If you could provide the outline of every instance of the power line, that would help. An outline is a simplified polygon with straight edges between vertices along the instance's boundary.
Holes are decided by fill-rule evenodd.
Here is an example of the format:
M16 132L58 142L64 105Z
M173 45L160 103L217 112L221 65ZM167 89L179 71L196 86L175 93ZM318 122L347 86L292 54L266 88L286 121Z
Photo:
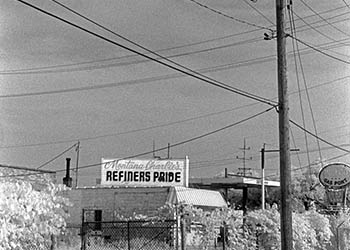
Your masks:
M300 0L303 4L315 14L322 20L332 27L336 30L345 35L349 37L350 35L340 29L335 26L322 16L318 13L310 6L302 0Z
M308 89L308 85L306 81L306 78L304 69L300 53L298 42L296 42L296 46L297 52L298 57L301 71L304 84L305 91L307 98L309 108L311 116L314 129L316 137L317 135L318 137L318 132L315 119L313 110L309 93ZM294 29L294 35L297 36L296 30L295 27L295 22L294 17L293 6L292 3L290 7L292 22ZM317 138L316 140L319 150L319 156L321 160L322 158L322 157L319 140Z
M216 80L200 74L190 69L185 68L196 74L185 71L187 70L180 69L174 66L161 61L126 46L105 37L89 30L71 22L51 13L44 10L23 0L16 0L38 11L67 24L87 33L100 39L134 53L144 57L150 60L167 67L174 70L182 73L196 79L200 80L209 84L229 91L240 95L257 101L271 106L275 106L277 104L274 104L262 97L257 96L241 90ZM169 61L168 59L164 58L164 59Z
M172 74L168 75L153 77L145 78L134 80L124 81L115 83L111 83L96 85L92 85L82 87L66 89L55 90L24 93L0 95L0 99L3 98L9 98L26 97L35 96L56 94L73 92L77 92L91 90L115 87L124 85L128 85L144 83L170 79L178 78L183 76L183 74ZM242 61L201 69L197 70L198 71L204 73L221 71L240 67L249 66L256 64L263 63L275 60L275 55L268 55L270 56L259 57L259 58ZM302 54L306 54L312 52L304 49ZM329 46L333 43L326 43L319 46Z
M318 52L335 60L348 64L350 64L350 62L337 57L331 55L315 47L308 44L309 43L304 42L299 39L295 37L290 34L285 34L288 36L299 42L308 47Z
M214 9L197 1L193 0L189 0L192 2L196 4L201 7L205 8L215 13L230 19L243 24L251 26L257 28L266 30L273 31L271 28L263 26L248 22L244 20L239 19L226 14L220 11Z
M305 117L302 99L301 92L300 82L299 77L299 72L297 59L296 52L296 47L295 43L297 43L293 40L292 39L293 52L295 64L296 77L298 89L299 98L301 115L302 119L303 127L306 127L305 121ZM290 23L291 31L292 35L296 36L295 25L291 12L292 4L288 5L288 11ZM308 164L310 164L310 158L308 141L306 132L304 132L304 136L307 153ZM300 60L300 64L302 68L301 62Z
M117 133L107 134L97 136L89 137L84 137L75 139L58 141L54 142L49 142L32 144L18 145L0 146L0 149L12 148L25 147L42 146L55 144L59 144L78 141L82 141L93 140L107 137L124 135L143 131L152 130L152 129L164 127L173 125L190 121L221 114L223 113L232 112L232 111L256 105L256 103L251 103L253 104L249 104L237 107L236 108L223 110L199 116L193 117L186 119L175 121L168 123L161 124L153 126L146 127L138 129L135 129Z
M300 129L306 132L317 139L331 146L333 146L333 147L345 152L350 153L350 151L338 146L323 139L309 131L305 128L301 126L292 120L289 120L290 122Z
M101 136L88 137L78 138L69 140L65 140L50 142L36 143L30 144L14 145L0 146L0 149L16 148L23 147L28 147L43 146L55 144L59 144L80 141L92 140L106 137L123 135L133 133L144 131L156 128L168 126L198 119L214 115L232 111L235 110L251 106L258 105L255 103L250 104L241 106L235 108L212 113L190 118L189 119L181 120L163 124L137 129L116 133L100 135ZM350 76L344 76L346 77L341 77L330 81L324 82L308 88L309 90L338 82L338 81L342 81L350 78ZM290 95L298 93L298 91L294 91L288 94Z
M272 21L258 9L252 5L249 1L245 0L243 1L249 6L261 16L271 24L272 24L273 28L275 25L276 24Z
M63 155L67 152L71 150L71 149L76 147L78 143L76 143L70 147L50 160L44 163L38 167L36 168L38 169L42 168L55 160Z
M275 108L273 107L253 115L249 117L234 123L228 125L223 127L204 134L179 142L170 144L171 148L179 146L203 138L222 131L248 121L268 112ZM169 148L169 146L168 146L146 152L122 158L120 160L138 157L161 151ZM98 164L89 165L78 168L86 168L92 166L100 165L102 163L98 163ZM58 172L60 171L55 171Z
M292 14L293 15L297 16L299 20L300 20L313 30L321 35L334 42L338 42L337 40L330 36L329 36L326 34L320 31L307 22L301 17L293 10L292 6L291 4L290 10ZM345 46L350 46L350 44L342 43L340 44L343 44ZM295 28L295 23L294 25L294 30ZM294 21L294 18L293 19Z
M346 0L342 0L346 6L346 7L350 9L350 7L348 3L347 4Z
M149 62L149 59L140 59L132 61L122 62L117 62L99 65L92 65L70 68L64 68L67 67L76 66L89 64L96 63L113 61L114 60L133 59L136 55L128 55L114 58L98 60L72 64L55 65L51 66L31 68L15 70L0 71L0 75L19 75L42 74L61 73L68 72L72 72L101 69L113 67L118 67L123 66L134 65L142 63ZM175 58L179 57L192 55L200 53L209 52L241 45L245 45L261 41L263 40L259 38L254 38L237 42L214 47L186 52L179 53L167 56L166 58ZM158 57L157 59L162 59L162 57Z
M273 107L258 113L234 123L228 125L220 128L192 138L186 140L171 144L170 146L171 148L175 147L192 142L193 141L209 136L227 129L231 128L240 124L248 121L268 112L275 108ZM165 150L169 148L169 146L165 146L167 147L164 147L145 152L122 158L119 160L134 158L150 154L164 150ZM81 169L88 168L96 166L101 165L101 163L95 163L97 164L92 164L78 167L78 169ZM24 175L10 175L6 176L0 176L0 177L4 178L5 177L13 177L22 176ZM55 170L56 173L66 171L65 169L63 170ZM77 143L70 148L70 149L76 146ZM34 175L32 174L26 174L25 176L30 175ZM55 159L53 159L49 161L53 161Z
M235 158L225 158L221 159L217 159L204 161L191 162L191 169L198 168L203 168L217 166L222 166L231 164L232 166L233 161L238 160ZM304 153L305 155L306 151L302 151L300 152L295 152L295 154L298 158L299 162L299 166L301 167L301 163L299 155ZM260 154L252 155L253 159L252 160L253 162L260 161ZM277 156L269 156L264 159L268 160L271 160L279 157L279 155L275 155ZM335 148L330 146L328 147L323 147L322 150L326 150L333 149ZM310 152L314 152L319 150L320 149L317 148L309 150ZM340 146L345 146L349 147L350 145L350 144L344 144ZM306 166L308 167L313 164L311 164L311 163ZM344 154L348 156L349 153ZM273 169L268 169L271 170L275 170Z
M68 64L63 64L40 67L25 68L17 69L11 69L0 71L0 75L31 74L57 73L68 72L73 72L78 71L99 69L123 65L127 65L141 62L140 60L135 62L121 63L116 63L104 65L94 66L88 66L77 68L69 69L64 69L64 67L71 67L96 63L109 62L109 61L132 58L136 57L136 55L126 55L126 56L110 58ZM197 42L193 43L176 46L159 50L155 52L160 52L183 48L202 44L234 37L255 32L262 29L254 29L256 30L247 31L233 34ZM310 28L299 30L301 32L317 28L322 27L329 24L320 24L319 22L315 22L308 25L306 24L302 26L298 27L298 29L308 26ZM250 43L254 39L251 39L227 45L227 47L239 45L245 42ZM332 9L319 13L323 14L339 10L345 7L339 7ZM346 15L350 12L345 12L336 16L332 16L331 19ZM205 52L202 50L197 51L189 52L185 55L196 53ZM334 23L339 22L346 21L350 20L349 18L333 22ZM219 49L223 46L208 48L212 50ZM311 17L316 16L315 14L307 16L303 18L305 19ZM173 57L183 55L186 53L183 53L170 56ZM312 27L313 24L317 24L317 27ZM306 21L302 20L304 23Z
M346 154L342 154L331 158L326 159L325 161L333 161L333 160L341 158L349 154L350 153L344 153ZM310 165L308 165L301 167L297 168L293 168L292 171L302 170L303 169L310 168ZM265 177L272 177L280 175L277 172L276 174L272 174ZM311 166L314 166L320 164L318 163L312 163Z

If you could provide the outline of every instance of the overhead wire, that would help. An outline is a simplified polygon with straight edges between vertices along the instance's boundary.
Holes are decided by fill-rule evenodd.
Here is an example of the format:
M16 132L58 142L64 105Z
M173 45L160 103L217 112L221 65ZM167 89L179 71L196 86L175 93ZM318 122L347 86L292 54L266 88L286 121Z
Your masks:
M16 0L31 7L43 13L59 20L74 27L79 29L99 38L118 46L147 58L153 61L155 61L161 64L178 71L185 74L201 80L216 86L232 91L231 86L225 84L223 85L215 84L211 82L206 79L201 78L195 75L190 74L186 71L184 71L173 66L157 60L153 58L134 50L123 45L106 38L98 34L84 28L64 19L59 17L58 16L41 9L40 8L26 2L22 0ZM252 99L262 102L271 106L276 107L276 105L271 103L268 101L257 98L255 95L253 97L250 93L249 95L245 93L239 92L238 93L236 89L235 93L239 94Z
M302 120L303 127L306 127L305 117L303 104L301 92L301 88L300 84L299 73L297 57L296 52L297 54L295 42L296 41L292 40L293 53L294 59L296 78L298 90L299 101L300 105L300 109ZM290 24L291 30L291 34L294 36L296 36L295 26L294 25L291 13L292 4L290 3L287 7L288 11ZM304 136L305 144L307 152L307 157L308 163L310 166L311 160L310 161L309 147L308 140L306 132L304 130ZM300 64L302 63L300 62L299 62Z
M159 64L171 69L182 73L186 75L209 84L229 91L256 101L272 106L276 107L276 104L272 103L265 98L247 92L236 88L227 84L223 83L211 78L194 71L175 62L172 64L179 65L184 69L181 69L154 58L136 50L114 41L87 29L69 21L54 14L44 10L34 5L22 0L17 0L17 1L34 9L42 13L60 21L78 29L107 42L134 53L146 58ZM165 60L169 61L169 59L162 57Z
M67 140L63 140L51 142L35 143L30 144L12 145L0 146L0 149L16 148L25 147L43 146L47 145L67 143L71 142L91 140L108 137L113 136L117 136L126 134L139 132L161 127L163 127L167 126L197 119L204 117L211 116L219 113L223 113L251 106L258 105L255 103L251 103L253 104L242 105L244 106L239 106L235 108L212 113L187 119L172 122L143 128L131 130L128 131L102 135L91 137L78 138ZM348 79L350 79L350 76L344 76L330 81L324 82L308 88L309 90L320 87L324 86ZM297 91L293 91L295 92L290 92L289 95L297 94L299 92Z
M304 4L307 8L315 14L322 20L325 22L334 29L343 34L349 37L350 35L337 27L331 23L321 15L317 12L309 5L304 1L302 0L299 1Z
M159 81L160 80L164 80L178 78L184 76L183 74L169 74L171 75L166 75L139 79L113 83L100 84L100 85L91 84L88 86L79 87L75 88L64 89L44 91L12 94L8 94L0 95L0 99L3 98L11 98L26 97L35 96L56 94L73 92L77 92L91 90L115 87L124 85L128 85ZM236 68L240 67L249 66L256 64L268 62L272 61L276 59L276 55L266 56L257 58L252 60L248 60L211 67L196 70L203 73L216 72ZM302 52L300 49L300 53L305 54L312 52L304 49ZM320 46L328 46L332 43L327 43Z
M293 131L294 130L290 129L290 132L292 140L293 145L296 150L298 148L296 142ZM299 153L299 151L296 152L298 162L299 164L300 167L301 165L301 159Z
M235 160L238 160L235 158L226 158L222 159L218 159L203 161L194 161L196 162L191 161L191 168L194 168L193 166L197 166L195 168L199 168L203 167L214 166L232 165ZM252 162L260 161L260 154L253 154L252 157ZM292 153L299 158L301 157L299 156L306 153L306 151L296 151ZM267 156L266 155L265 160L271 160L279 157L279 155L277 154L273 156ZM327 150L334 149L334 147L330 146L326 147L323 147L322 150ZM314 148L316 149L309 150L309 152L315 152L319 150L318 148ZM345 147L350 147L350 144L343 144L340 146ZM301 162L301 160L299 166L303 168ZM272 171L274 171L277 169L268 169ZM294 145L295 149L296 148L298 146ZM349 153L344 154L348 156ZM309 164L305 166L309 167ZM312 167L312 165L314 164L310 163Z
M186 122L204 118L229 112L240 109L255 105L257 104L253 103L251 104L250 104L239 106L235 108L223 110L220 111L189 118L171 122L167 123L165 123L153 126L145 127L137 129L129 130L122 132L107 134L89 137L85 137L68 140L65 140L47 143L26 144L24 145L16 145L0 146L0 149L13 148L25 147L42 146L50 145L55 144L59 144L78 141L85 141L98 139L107 137L124 135L139 132L150 130L154 129L173 125Z
M272 21L265 15L261 11L248 1L246 0L243 1L256 12L262 17L266 20L271 24L273 25L271 26L275 26L275 23Z
M297 41L296 44L295 42L298 57L301 71L302 76L306 95L311 116L313 126L314 130L316 136L318 136L318 131L312 105L311 102L311 100L308 89L308 85L306 79L305 72L303 64L300 53L299 45ZM295 26L294 14L292 1L291 0L290 8L291 16L290 14L292 21L292 25L294 29L294 34L295 38L297 36L297 32ZM320 143L318 139L316 139L317 145L319 149L319 155L321 161L322 159L322 155L320 147Z
M292 11L292 15L298 17L298 20L300 20L313 30L321 35L334 42L338 42L344 45L345 46L350 46L350 44L340 42L332 37L319 30L318 29L307 22L299 15L293 10L292 6L291 4L290 11L291 13ZM295 24L293 24L295 30ZM293 18L293 19L295 23L294 16Z
M222 131L233 127L246 122L264 114L274 109L274 107L270 107L270 108L255 114L236 122L230 124L225 126L197 136L188 139L175 143L173 143L168 146L141 153L136 154L121 158L119 160L135 158L146 155L161 151L166 150L170 147L171 148L177 147L181 145L189 143L193 141L198 140L203 138L217 133ZM101 163L96 163L78 167L78 169L82 169L89 168L101 165ZM23 176L22 174L18 175L14 175L0 176L0 178L10 177L14 177ZM64 170L58 169L60 170L53 170L53 172L57 172L55 173L66 171ZM57 157L57 156L50 160L50 162L56 159ZM71 147L69 148L71 149L77 145L77 143ZM30 175L34 175L34 174L25 174L25 176ZM39 173L35 173L35 175L38 174ZM43 163L41 166L44 165Z
M48 161L42 164L38 167L36 168L39 169L40 169L46 166L50 163L57 159L72 149L76 147L78 143L75 143L75 144L65 150L59 154Z
M72 72L85 70L89 70L100 69L122 65L127 65L122 63L117 64L115 63L103 65L79 67L80 68L71 68L65 69L65 67L72 67L97 63L107 62L115 60L125 59L137 57L138 56L133 54L120 57L108 58L99 60L95 60L68 64L50 65L52 66L34 67L30 68L12 69L4 70L0 71L0 75L33 74L56 73L68 72ZM262 29L255 29L248 31L242 32L220 37L197 42L172 47L159 50L155 52L162 52L181 48L188 47L225 39L234 37L255 32ZM312 28L319 28L329 24L321 24L318 22L308 24L311 26L305 25L298 27L299 32L307 31ZM345 7L340 7L332 9L319 13L322 14L327 13L339 10ZM328 18L330 19L336 18L345 15L350 14L347 12ZM335 22L337 22L350 20L350 18L340 20ZM313 15L307 16L302 19L304 19L317 15L313 14ZM245 41L237 42L237 46L238 45ZM317 27L312 27L313 24L317 24ZM310 28L302 29L301 28L308 26ZM192 51L194 54L201 51ZM219 48L217 47L213 47L212 50ZM231 44L231 46L235 46L235 44ZM187 56L188 55L192 52L188 52ZM129 62L130 65L134 62Z
M320 137L314 134L302 126L290 119L289 122L290 122L294 125L300 129L304 131L310 135L323 142L324 143L328 144L328 145L332 146L337 149L345 152L350 153L350 151L336 145L332 143L327 141L328 140L323 139Z
M295 37L290 34L285 34L288 36L304 45L326 56L338 61L348 64L350 64L350 61L347 61L342 59L329 54L309 44Z
M244 20L239 19L229 15L210 7L195 0L190 0L190 1L203 8L210 10L210 11L225 17L240 23L251 26L257 28L265 30L274 31L274 30L268 27L255 24L255 23L248 22Z
M348 3L347 4L346 0L342 0L346 7L350 9L350 7Z
M333 157L323 160L326 162L328 161L329 162L343 157L349 155L349 153L346 153ZM308 165L303 166L298 168L294 168L291 170L292 172L305 169L309 169L311 167ZM265 176L266 177L272 177L277 176L280 174L278 173L274 174L273 174ZM319 165L318 161L317 163L312 163L311 166L315 166Z
M14 71L0 71L0 75L19 75L42 74L61 73L94 70L107 68L114 67L119 67L123 66L134 65L144 63L150 61L147 59L134 59L135 55L128 55L115 58L95 61L85 62L81 62L82 65L94 63L105 62L105 61L109 62L114 60L118 60L131 59L131 60L124 62L117 62L105 64L97 65L92 65L77 67L69 68L65 68L65 67L81 65L79 63L75 64L70 64L54 66L41 67L28 69L24 69L23 71L18 70ZM195 50L187 52L183 52L166 56L167 59L191 55L219 50L241 45L245 45L261 41L263 40L259 38L254 38L250 39L228 44L203 49ZM157 59L164 59L161 57L157 57Z

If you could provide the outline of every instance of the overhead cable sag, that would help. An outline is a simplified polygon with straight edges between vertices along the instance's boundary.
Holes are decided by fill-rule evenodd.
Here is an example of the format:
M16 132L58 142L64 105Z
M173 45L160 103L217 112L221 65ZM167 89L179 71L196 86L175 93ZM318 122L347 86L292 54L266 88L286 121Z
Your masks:
M119 160L134 158L150 154L168 149L170 146L171 148L175 147L195 141L222 131L233 127L248 121L266 113L274 109L274 107L270 107L269 109L262 111L251 116L236 122L232 123L228 125L212 131L196 136L180 142L174 143L165 147L160 148L145 152L121 158ZM0 178L9 177L27 176L34 175L38 175L38 173L32 173L28 174L10 175L4 176L0 176ZM101 163L94 163L96 164L91 164L83 166L81 166L77 169L79 169L89 168L101 165ZM64 152L59 155L59 156L66 152L67 151L75 147L79 143L76 143ZM59 170L54 170L55 173L67 171L65 169L61 170L60 168ZM57 158L58 157L57 155L54 159L50 160L50 162ZM48 164L46 163L41 166Z
M17 0L17 1L34 9L42 13L76 28L98 38L112 44L134 53L162 65L174 70L182 73L198 80L200 80L209 84L229 91L256 101L272 106L276 107L276 104L267 99L263 97L258 96L239 89L211 78L201 74L195 71L176 63L177 62L170 61L174 64L179 66L183 68L183 69L178 68L173 65L168 64L136 50L114 41L87 29L67 20L47 11L44 10L34 5L22 0ZM168 61L170 60L160 55L164 60ZM116 34L120 37L124 37L118 34ZM112 31L114 35L115 32ZM154 54L154 52L151 53Z
M108 62L121 59L125 59L137 57L134 55L126 55L126 56L87 61L80 62L67 64L61 64L48 66L25 68L13 69L9 69L0 71L0 75L14 75L37 74L56 73L69 72L73 72L78 71L99 69L117 66L122 65L127 65L120 63L115 63L100 65L82 66L91 64ZM186 44L171 47L155 51L158 53L187 47L199 45L203 44L235 37L259 31L262 30L259 28L257 29L251 30L232 34L224 36ZM312 23L306 24L298 27L299 32L306 31L310 29L319 28L325 26L329 24L321 24L317 21ZM318 14L323 14L328 13L339 10L345 7L338 7L320 13ZM333 19L341 16L349 14L349 12L344 13L329 17ZM349 21L350 18L347 18L332 22L332 24L339 22ZM239 43L252 41L252 39L246 41L244 40L240 42L233 44L227 46L231 46L239 45ZM317 15L315 14L303 17L303 19L309 18ZM67 67L74 67L76 66L80 66L82 67L72 68L64 68ZM315 24L318 26L312 28L311 25ZM307 26L310 28L303 29L302 28ZM214 47L212 49L217 49L220 47ZM341 41L336 41L343 44L345 44ZM196 51L193 53L200 52L201 51ZM180 54L176 54L178 55L173 56L180 56ZM190 54L191 52L186 53Z
M195 0L189 0L192 2L200 6L201 7L205 8L217 14L221 15L225 17L233 20L240 23L251 26L257 28L265 30L274 31L274 30L268 27L263 26L259 25L236 18L222 12L210 7L199 2Z

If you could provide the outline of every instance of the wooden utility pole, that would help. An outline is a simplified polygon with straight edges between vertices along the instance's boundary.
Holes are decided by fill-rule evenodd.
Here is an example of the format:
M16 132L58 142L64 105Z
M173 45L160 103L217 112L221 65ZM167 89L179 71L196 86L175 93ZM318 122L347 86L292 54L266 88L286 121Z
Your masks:
M278 72L278 94L279 102L278 106L279 118L279 137L280 159L280 174L281 196L281 250L292 250L293 246L292 214L291 203L291 169L290 152L289 129L289 117L288 113L289 109L288 103L287 80L286 51L285 19L284 14L286 6L285 0L276 0L276 16L277 38L277 50Z
M78 141L76 149L77 154L76 152L76 174L75 178L76 176L75 188L79 187L78 186L78 177L79 163L79 159L80 145L80 141Z
M261 199L261 209L264 210L265 208L265 144L264 144L262 149L261 150L261 188L262 186L261 190L262 194Z

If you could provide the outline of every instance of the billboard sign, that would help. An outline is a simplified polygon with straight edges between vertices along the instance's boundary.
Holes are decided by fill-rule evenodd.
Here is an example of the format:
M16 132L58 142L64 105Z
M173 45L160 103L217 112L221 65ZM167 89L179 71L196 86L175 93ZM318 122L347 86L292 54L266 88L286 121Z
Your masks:
M116 159L102 159L101 170L101 185L124 186L176 186L188 186L188 158L181 160L177 160L169 159L165 160L151 159L147 160L137 159L124 159L120 160Z
M350 166L347 165L342 163L332 163L323 167L320 171L319 175L319 179L322 185L327 188L332 189L339 189L343 188L349 184L350 182Z

